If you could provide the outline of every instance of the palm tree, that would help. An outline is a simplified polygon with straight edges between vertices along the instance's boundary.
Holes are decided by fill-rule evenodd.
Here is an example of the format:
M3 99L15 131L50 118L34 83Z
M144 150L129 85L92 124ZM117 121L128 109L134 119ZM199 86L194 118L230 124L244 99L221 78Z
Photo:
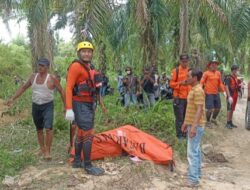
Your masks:
M53 69L53 38L52 31L50 27L50 20L52 16L52 13L50 9L50 5L51 1L49 0L35 0L31 1L27 0L19 0L21 1L13 0L5 0L1 2L9 12L14 11L20 13L15 16L20 17L18 18L25 16L28 22L28 34L30 41L30 47L32 55L32 66L33 70L36 70L36 63L39 58L45 57L49 59L51 63Z

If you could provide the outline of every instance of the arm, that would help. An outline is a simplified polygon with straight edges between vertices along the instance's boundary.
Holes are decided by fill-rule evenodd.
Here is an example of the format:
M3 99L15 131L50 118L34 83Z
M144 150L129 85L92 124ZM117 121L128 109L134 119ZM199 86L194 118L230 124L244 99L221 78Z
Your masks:
M106 115L107 111L107 110L103 102L103 99L99 94L98 92L97 98L100 105L102 109L102 110Z
M64 105L64 108L66 108L65 99L65 94L63 89L59 81L60 80L56 80L58 79L53 76L51 76L53 80L53 82L56 88L59 92L61 96L62 101Z
M77 63L73 63L68 70L67 76L66 91L66 96L65 94L66 100L66 109L72 109L72 100L73 94L72 92L75 85L77 79L80 74L81 69Z
M155 83L155 80L149 75L148 77L149 81L153 84Z
M230 95L228 88L227 90L226 88L222 81L221 76L220 74L219 79L219 88L220 88L222 92L226 92L228 98Z
M204 88L207 78L207 77L206 73L204 73L200 82L201 86Z
M34 77L34 74L32 74L29 78L26 83L25 83L16 91L14 96L9 99L6 104L9 105L11 104L19 97L32 85L32 81Z
M177 79L176 73L176 69L173 69L171 74L171 78L170 83L169 83L171 88L175 90L178 90L180 87L180 85L178 81L176 81Z
M182 84L183 85L187 85L186 82L187 84L187 80L179 81L178 80L177 75L177 71L178 70L174 69L171 74L170 87L175 90L179 90Z
M226 96L229 98L230 96L231 98L229 88L231 78L230 80L230 77L227 77L225 80L225 85L223 85L224 87L224 92L226 92Z

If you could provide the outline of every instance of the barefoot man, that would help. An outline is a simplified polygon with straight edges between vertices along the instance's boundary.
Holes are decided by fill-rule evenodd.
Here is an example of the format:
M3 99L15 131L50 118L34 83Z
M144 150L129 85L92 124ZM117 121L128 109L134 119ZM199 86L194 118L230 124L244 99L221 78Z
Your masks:
M48 73L50 63L48 59L44 58L38 60L37 65L38 63L38 73L34 73L29 77L28 81L19 88L14 95L14 96L9 99L6 104L10 105L19 97L30 87L32 88L32 115L37 131L38 142L40 147L40 155L44 156L45 159L50 160L51 158L51 149L53 134L52 127L53 129L53 113L54 109L53 100L53 94L55 89L57 89L61 95L62 100L64 103L64 92L58 80L52 75ZM44 132L44 128L46 132L46 137Z

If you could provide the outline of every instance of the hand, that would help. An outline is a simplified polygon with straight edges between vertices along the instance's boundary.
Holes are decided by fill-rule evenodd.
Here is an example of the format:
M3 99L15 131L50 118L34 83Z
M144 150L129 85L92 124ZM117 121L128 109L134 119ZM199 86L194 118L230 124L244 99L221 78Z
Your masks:
M228 99L229 104L232 105L233 101L233 98L230 96Z
M105 106L102 106L102 112L105 114L109 113L108 112Z
M181 128L181 131L184 133L188 132L187 131L187 125L185 124L183 124Z
M223 92L223 94L226 98L227 96L226 92Z
M184 80L180 82L180 85L186 85L186 82L188 81Z
M8 106L11 106L9 105L13 104L14 100L12 98L10 99L6 102L4 104Z
M72 109L67 109L65 116L65 119L69 121L73 121L75 118L75 117L74 113Z
M196 136L196 128L193 124L189 132L189 137L192 138Z

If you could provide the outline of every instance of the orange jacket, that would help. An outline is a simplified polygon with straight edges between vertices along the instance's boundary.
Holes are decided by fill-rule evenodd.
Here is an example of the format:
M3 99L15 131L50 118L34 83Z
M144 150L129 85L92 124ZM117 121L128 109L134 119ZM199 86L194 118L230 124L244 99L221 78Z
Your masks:
M83 102L94 102L93 97L89 96L85 97L79 96L73 96L73 90L74 86L85 80L88 80L88 74L86 70L77 62L75 62L70 65L70 66L67 73L66 93L66 109L72 109L72 100ZM90 65L87 66L90 67Z
M208 94L218 94L220 90L221 91L225 92L225 87L222 81L221 77L221 73L218 71L212 71L208 70L203 73L203 76L200 83L204 88L205 93Z
M178 79L177 76L176 68L172 70L170 84L170 86L173 90L174 91L173 94L174 97L178 97L182 99L187 99L188 94L191 89L191 86L189 85L180 85L180 82L187 80L188 76L188 69L190 68L186 68L184 69L180 64L178 67Z

